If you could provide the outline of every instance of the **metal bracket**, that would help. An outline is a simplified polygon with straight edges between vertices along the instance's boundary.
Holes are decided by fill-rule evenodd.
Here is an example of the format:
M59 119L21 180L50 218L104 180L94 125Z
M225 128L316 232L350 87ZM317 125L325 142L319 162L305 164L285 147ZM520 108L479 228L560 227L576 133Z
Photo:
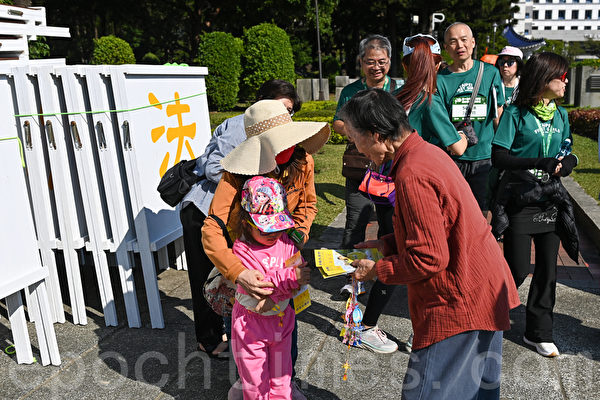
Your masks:
M75 121L70 122L70 128L73 140L76 147L76 148L81 149L82 145L78 130L77 125Z
M47 120L45 126L46 124L46 132L48 139L48 140L50 147L56 150L56 143L52 124L50 120Z
M27 149L32 149L32 145L31 128L29 121L25 121L23 124L24 133L25 143Z
M128 121L127 120L123 122L123 136L124 146L125 150L131 150L132 148L131 142L130 129Z
M96 125L97 135L98 144L99 148L103 149L107 148L104 130L103 129L103 125L101 121L98 121Z

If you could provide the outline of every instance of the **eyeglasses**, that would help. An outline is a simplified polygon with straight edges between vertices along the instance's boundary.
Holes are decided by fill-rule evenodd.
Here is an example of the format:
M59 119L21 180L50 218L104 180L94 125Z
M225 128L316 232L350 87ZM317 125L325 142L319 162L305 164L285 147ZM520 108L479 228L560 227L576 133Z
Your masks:
M295 112L293 108L287 108L287 110L290 116L293 116Z
M560 76L554 79L558 79L562 81L563 82L567 81L566 80L567 74L568 71L565 72Z
M364 62L366 66L371 67L377 66L380 67L385 67L390 61L389 59L385 60L376 60L368 59L370 60L365 60Z
M512 59L506 60L501 60L503 59L499 60L498 61L498 65L501 67L505 65L506 65L509 67L510 67L516 63L516 60Z

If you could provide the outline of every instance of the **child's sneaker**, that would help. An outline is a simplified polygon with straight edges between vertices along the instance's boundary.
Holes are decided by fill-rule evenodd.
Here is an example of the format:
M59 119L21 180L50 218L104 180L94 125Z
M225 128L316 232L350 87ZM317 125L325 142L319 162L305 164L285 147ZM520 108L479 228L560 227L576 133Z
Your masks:
M386 334L376 326L362 332L361 338L361 342L360 347L378 353L393 353L398 349L398 345L393 341L387 338Z

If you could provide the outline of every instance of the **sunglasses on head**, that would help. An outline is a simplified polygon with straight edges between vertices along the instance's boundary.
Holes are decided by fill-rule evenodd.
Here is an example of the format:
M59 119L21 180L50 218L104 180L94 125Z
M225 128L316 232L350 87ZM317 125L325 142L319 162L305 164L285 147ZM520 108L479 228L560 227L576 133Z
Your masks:
M514 59L510 59L506 60L502 59L500 60L498 60L498 65L501 67L505 65L506 65L509 67L510 67L516 63L516 60Z
M567 74L568 71L565 72L560 76L554 79L558 79L562 81L563 82L567 81L566 80Z

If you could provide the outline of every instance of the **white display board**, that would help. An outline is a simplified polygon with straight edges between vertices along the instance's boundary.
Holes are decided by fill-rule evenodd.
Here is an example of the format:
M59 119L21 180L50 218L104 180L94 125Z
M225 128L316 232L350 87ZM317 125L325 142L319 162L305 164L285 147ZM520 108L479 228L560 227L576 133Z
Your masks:
M150 311L152 327L159 328L164 326L153 258L151 253L182 236L178 212L164 203L156 190L162 174L169 168L181 160L194 158L201 155L210 138L210 126L204 77L208 71L203 67L124 65L109 68L116 109L121 110L116 113L123 152L136 233L136 241L130 248L140 252ZM139 109L152 104L156 105Z
M0 207L0 218L5 228L0 230L0 274L3 278L0 282L0 299L5 297L15 346L19 363L34 363L20 291L25 289L29 299L28 303L30 313L35 321L39 347L43 365L51 364L60 365L60 359L44 280L48 275L48 271L42 267L30 208L27 187L24 176L24 161L22 157L22 150L17 139L0 140L0 187L9 195L3 196L2 207Z

